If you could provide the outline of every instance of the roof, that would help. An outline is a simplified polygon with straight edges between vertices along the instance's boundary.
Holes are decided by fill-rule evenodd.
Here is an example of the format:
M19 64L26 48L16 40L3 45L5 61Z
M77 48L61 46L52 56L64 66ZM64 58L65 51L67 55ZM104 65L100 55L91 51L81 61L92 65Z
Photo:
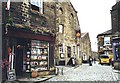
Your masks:
M81 38L85 36L87 33L86 31L85 33L81 33Z
M112 30L109 30L102 33L97 35L97 37L100 36L108 35L112 35Z

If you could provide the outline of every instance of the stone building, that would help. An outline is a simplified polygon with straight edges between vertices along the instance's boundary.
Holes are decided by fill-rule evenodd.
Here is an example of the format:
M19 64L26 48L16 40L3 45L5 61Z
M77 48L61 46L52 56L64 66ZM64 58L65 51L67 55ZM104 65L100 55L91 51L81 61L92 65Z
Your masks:
M119 0L117 0L117 3L114 6L112 6L112 10L111 9L112 33L114 35L117 34L118 32L120 32L120 24L119 24L119 21L120 21L120 16L119 15L120 14L120 1ZM117 33L116 32L117 32Z
M87 33L82 33L81 36L80 46L82 58L82 62L88 62L89 55L90 56L92 56L91 43L88 31Z
M35 77L43 75L54 74L54 55L55 37L54 31L55 25L54 20L52 20L52 19L43 13L48 12L42 9L44 9L43 2L39 5L31 1L30 3L29 0L23 0L23 2L10 2L10 9L6 8L6 2L3 2L2 5L1 4L3 10L1 10L2 14L2 26L1 30L2 38L2 43L1 48L3 49L2 52L2 75L3 80L6 80L8 77L7 71L8 72L16 70L15 71L16 78L25 77ZM54 17L55 15L51 13L51 17ZM11 80L13 79L9 79L7 80Z
M120 0L116 0L116 4L112 6L111 15L112 29L112 36L113 34L112 43L114 58L114 67L115 69L119 69L120 71L120 22L119 24L120 18Z
M1 34L3 34L2 39L1 48L3 49L2 54L2 71L3 79L7 79L7 71L11 70L15 70L16 76L17 78L25 76L26 77L31 77L29 76L35 77L43 75L54 74L54 60L57 64L58 61L58 65L67 65L70 59L71 58L72 58L76 59L76 63L80 65L80 39L81 33L79 25L78 17L77 16L77 12L74 8L71 2L61 2L57 1L53 2L53 0L43 2L43 0L38 0L41 2L36 2L33 0L30 2L27 0L23 0L23 2L10 2L10 9L5 9L6 7L6 2L2 3L1 6L2 10L2 14L1 16L3 25L2 26Z
M79 45L77 47L77 44L79 44L80 35L82 33L80 33L81 31L80 30L79 23L77 15L77 11L75 10L73 6L69 0L68 1L68 2L60 2L56 2L56 13L55 11L56 15L56 39L55 46L56 44L55 49L55 61L57 65L67 65L71 58L75 58L78 64L80 63L79 60L80 53L79 49Z
M112 53L112 30L107 30L109 31L106 31L102 33L97 35L98 45L98 55L101 56L99 55L104 54L111 55Z

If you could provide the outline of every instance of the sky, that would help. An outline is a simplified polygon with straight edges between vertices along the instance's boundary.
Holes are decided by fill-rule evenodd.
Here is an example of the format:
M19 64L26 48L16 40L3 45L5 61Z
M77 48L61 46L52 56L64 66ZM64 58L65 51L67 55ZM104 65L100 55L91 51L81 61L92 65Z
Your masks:
M80 28L82 33L87 32L89 32L90 39L91 41L91 45L92 51L97 51L97 38L96 38L98 34L102 33L108 30L112 29L111 22L111 16L110 11L113 5L115 5L116 1L117 0L70 0L73 5L75 9L78 13L78 15L77 13L80 25Z

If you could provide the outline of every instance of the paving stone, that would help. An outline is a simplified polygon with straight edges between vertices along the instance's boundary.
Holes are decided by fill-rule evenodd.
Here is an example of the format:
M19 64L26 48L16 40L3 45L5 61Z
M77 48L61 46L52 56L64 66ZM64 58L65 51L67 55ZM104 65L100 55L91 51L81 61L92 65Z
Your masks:
M96 64L91 65L93 66L89 66L89 64L83 64L75 68L71 67L66 67L62 66L64 72L62 76L62 74L59 74L59 75L52 78L47 81L81 81L86 82L84 81L98 82L98 83L102 81L102 83L107 82L111 82L115 83L114 82L116 83L118 78L117 74L114 72L113 71L112 67L107 65L102 65L96 63Z

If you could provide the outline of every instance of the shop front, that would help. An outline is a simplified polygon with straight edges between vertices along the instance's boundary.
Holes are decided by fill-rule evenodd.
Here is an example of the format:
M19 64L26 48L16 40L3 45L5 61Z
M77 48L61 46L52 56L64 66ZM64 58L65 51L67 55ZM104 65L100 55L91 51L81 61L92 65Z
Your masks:
M3 74L2 74L4 78L2 79L8 79L7 71L8 72L10 70L15 70L16 80L17 78L26 77L36 77L42 75L41 71L42 72L45 72L44 75L51 74L52 70L54 67L54 38L53 36L49 34L49 35L36 34L31 32L27 32L18 30L9 30L8 33L3 36L3 55L2 59L4 63L3 66ZM38 72L37 73L35 76L34 71Z
M119 69L120 71L120 38L114 38L113 41L112 45L113 43L112 47L113 45L113 53L114 55L113 54L114 58L114 63L113 61L114 67L115 69Z

